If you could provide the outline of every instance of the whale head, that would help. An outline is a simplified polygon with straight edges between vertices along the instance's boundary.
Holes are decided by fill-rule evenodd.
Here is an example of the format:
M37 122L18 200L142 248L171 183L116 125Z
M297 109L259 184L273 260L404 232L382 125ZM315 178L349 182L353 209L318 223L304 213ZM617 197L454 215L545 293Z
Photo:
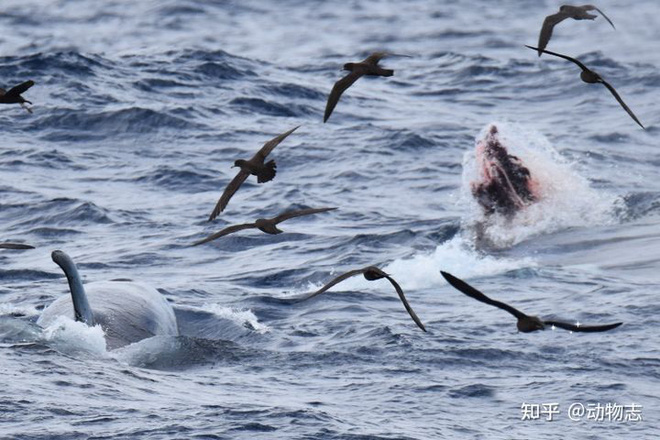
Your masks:
M476 150L476 161L478 169L478 179L470 183L472 194L487 215L494 214L499 214L509 218L513 217L517 212L539 199L535 190L535 183L529 170L518 157L510 154L500 140L498 134L498 130L495 125L491 125L484 138L477 143Z

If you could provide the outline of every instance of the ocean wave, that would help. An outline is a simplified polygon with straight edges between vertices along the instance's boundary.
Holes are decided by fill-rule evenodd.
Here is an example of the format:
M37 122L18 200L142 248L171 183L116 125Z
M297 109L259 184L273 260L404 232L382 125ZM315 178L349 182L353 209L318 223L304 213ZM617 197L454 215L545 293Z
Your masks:
M29 224L33 225L38 222L40 224L60 225L64 227L69 227L73 224L83 225L88 224L109 224L114 223L108 210L98 206L92 202L65 199L56 199L46 202L46 206L40 206L41 209L35 208L34 211L39 211L39 218L30 220Z
M112 111L95 112L85 111L56 110L47 116L41 117L39 127L34 129L39 131L54 130L60 140L80 140L81 133L86 139L97 139L106 138L111 132L116 136L134 134L152 133L166 131L181 131L197 129L206 129L205 125L172 115L173 110L167 112L138 107L131 107Z
M184 164L178 168L174 168L170 166L161 166L145 175L137 177L133 180L142 183L148 183L168 189L179 191L186 193L197 193L203 191L211 191L219 189L214 181L217 176L195 171L194 167L189 164Z
M114 62L97 54L85 54L74 51L57 51L45 53L40 52L24 56L0 57L0 74L6 77L14 76L19 72L26 73L32 75L42 72L55 72L55 77L60 79L70 77L81 79L96 76L97 70L103 70L110 73L116 66Z
M0 279L7 282L24 281L37 281L60 278L60 274L37 270L25 269L12 269L4 270L0 269Z
M312 108L306 105L298 104L281 104L278 102L255 97L238 97L231 100L228 104L240 112L250 114L257 113L271 116L286 117L297 117L313 115L318 113L320 115L320 108Z

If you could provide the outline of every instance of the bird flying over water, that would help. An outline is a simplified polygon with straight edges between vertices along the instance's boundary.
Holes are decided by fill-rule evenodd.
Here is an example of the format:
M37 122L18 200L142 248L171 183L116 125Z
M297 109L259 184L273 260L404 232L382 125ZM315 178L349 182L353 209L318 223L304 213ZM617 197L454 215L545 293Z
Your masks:
M599 9L592 5L575 6L569 5L563 5L557 13L547 16L544 21L540 32L538 46L538 56L540 56L551 38L554 26L566 19L571 18L575 20L594 20L598 15L589 14L587 11L594 10L601 14L610 24L615 29L613 22Z
M425 327L412 308L409 304L405 296L403 291L399 285L391 276L375 266L370 266L363 268L350 271L335 278L317 291L303 296L297 299L296 302L307 300L319 295L326 291L337 284L353 276L362 275L369 281L385 278L390 282L395 289L406 310L419 328L426 332Z
M377 64L384 56L393 55L386 52L375 52L362 61L357 63L347 63L343 66L343 70L351 71L350 73L335 83L329 96L326 106L324 116L324 123L327 121L341 96L351 85L361 77L365 75L372 76L381 76L388 77L393 75L394 71L390 69L384 69Z
M446 279L449 284L466 295L481 302L500 308L508 312L517 318L517 327L519 331L527 333L539 330L543 330L547 327L558 327L567 330L577 332L601 332L613 329L621 325L621 322L611 324L595 326L583 326L579 324L572 324L559 321L544 321L537 317L524 314L513 307L499 301L491 299L481 292L464 281L459 279L448 273L441 271L442 276Z
M226 235L246 229L256 228L268 234L279 234L284 232L276 227L277 224L289 219L297 217L310 215L337 209L336 207L329 207L327 208L312 208L285 212L275 217L268 219L257 219L255 222L230 226L201 240L194 243L193 246L209 242Z
M582 69L580 76L582 81L590 84L599 83L603 84L615 98L623 108L640 127L645 128L632 111L625 103L613 87L607 82L597 73L595 71L591 70L578 60L574 58L564 55L546 50L542 50L542 52L562 58L571 61ZM538 50L538 48L527 45L525 46L533 50Z
M234 167L240 167L240 171L228 185L218 201L208 220L212 221L224 210L230 199L248 177L250 175L257 175L257 183L263 183L272 180L276 174L276 165L274 160L264 163L265 160L269 153L287 137L301 126L297 126L292 129L284 133L277 136L264 144L260 150L251 158L247 160L240 159L235 161Z
M33 113L32 109L24 104L27 103L32 104L32 102L25 99L20 95L26 91L35 84L33 80L28 80L12 88L8 91L0 87L0 104L12 104L17 103L21 105L24 109L30 113Z

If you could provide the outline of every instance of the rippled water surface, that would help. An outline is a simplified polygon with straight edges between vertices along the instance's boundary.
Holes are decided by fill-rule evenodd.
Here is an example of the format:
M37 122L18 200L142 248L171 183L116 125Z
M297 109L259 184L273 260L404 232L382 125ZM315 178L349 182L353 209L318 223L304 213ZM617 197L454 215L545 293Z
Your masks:
M657 0L608 0L598 4L617 26L614 31L601 16L592 22L567 20L557 26L548 49L578 57L611 83L648 129L638 127L603 86L581 83L577 65L524 48L535 44L542 20L561 4L554 1L321 1L126 1L5 0L0 18L0 81L5 89L31 78L37 84L23 95L35 104L31 115L15 104L0 107L0 240L31 243L36 250L0 250L0 437L10 439L364 439L657 438L660 433L660 354L658 290L660 261L659 28ZM174 306L181 336L156 337L108 352L102 331L64 318L43 329L35 323L44 307L68 292L65 277L49 256L57 248L73 256L86 282L128 278L157 288ZM487 225L488 245L473 239L484 217L469 191L476 172L473 147L489 124L496 124L511 152L522 159L543 187L543 199L511 220L493 218ZM517 334L513 316L469 298L445 284L440 269L457 275L492 296L534 315L588 324L623 321L624 325L608 333L580 334L560 330ZM250 157L265 141L298 125L302 126L271 153L278 166L275 180L261 185L249 178L215 222L206 221L224 187L235 174L234 159ZM384 58L394 77L360 79L343 96L327 124L321 123L325 101L345 62L358 61L376 49L410 56ZM387 281L349 280L313 300L292 305L287 299L318 288L337 274L377 264L398 281L429 333L417 329ZM224 227L293 209L334 205L338 210L283 222L278 236L249 229L194 248L190 244ZM566 412L572 403L641 405L642 421L572 421ZM556 420L522 420L522 404L558 403Z

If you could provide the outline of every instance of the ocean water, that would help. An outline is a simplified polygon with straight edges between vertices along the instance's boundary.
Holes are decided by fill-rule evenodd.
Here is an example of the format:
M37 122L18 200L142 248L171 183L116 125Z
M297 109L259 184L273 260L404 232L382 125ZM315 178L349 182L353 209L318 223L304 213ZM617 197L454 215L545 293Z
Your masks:
M179 1L5 0L0 18L0 79L5 89L30 78L37 84L23 95L35 104L31 115L15 104L0 107L0 239L33 244L35 250L0 252L0 439L509 439L513 438L654 439L660 435L660 354L658 288L660 284L660 149L658 1L607 0L597 4L617 25L614 31L601 16L592 22L567 21L558 25L547 49L578 57L609 81L648 129L638 127L603 86L581 83L577 66L557 58L538 55L522 45L535 45L543 18L557 9L559 1L318 1ZM35 324L43 308L68 291L65 278L49 256L54 249L64 249L76 262L86 282L127 278L155 287L172 303L182 336L152 338L108 352L102 331L64 318L43 329ZM527 164L543 189L543 198L510 221L494 218L488 225L489 246L474 242L474 227L485 220L469 189L475 175L474 148L488 124L497 124L507 147ZM607 333L581 334L559 330L524 334L516 332L513 316L469 298L445 284L440 269L461 277L488 294L531 314L587 324L623 321L623 326ZM275 180L261 185L249 178L215 222L205 221L234 172L233 160L250 157L267 140L298 125L302 126L271 153L279 166ZM393 78L362 78L345 93L326 124L321 123L326 100L344 62L360 60L377 49L411 56L384 58L382 65L395 71ZM311 301L291 305L286 299L318 288L338 274L367 265L378 265L397 279L429 333L419 331L386 281L349 280ZM283 222L280 236L246 230L194 248L190 244L221 228L295 208L335 206L338 210ZM643 420L599 420L596 412L568 415L569 408L636 404ZM552 408L560 413L524 421L524 407Z

